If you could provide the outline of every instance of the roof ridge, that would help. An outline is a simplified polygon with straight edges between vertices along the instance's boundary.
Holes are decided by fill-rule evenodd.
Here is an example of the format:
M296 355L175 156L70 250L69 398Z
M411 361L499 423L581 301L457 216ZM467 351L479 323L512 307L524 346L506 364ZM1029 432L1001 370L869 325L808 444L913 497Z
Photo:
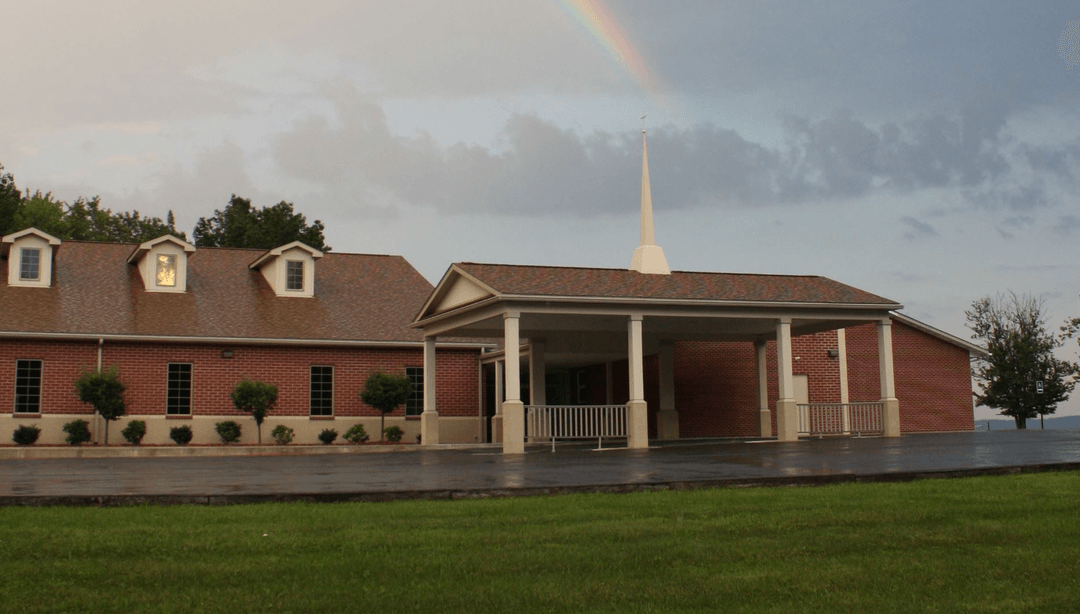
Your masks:
M574 270L636 272L628 268L575 266L557 265L541 265L529 264L525 265L498 263L486 263L462 261L453 263L459 265L471 265L525 268L548 268ZM674 270L670 273L702 274L715 275L730 275L764 277L787 277L808 278L832 279L820 275L806 274L787 274L755 273L712 271L694 271Z

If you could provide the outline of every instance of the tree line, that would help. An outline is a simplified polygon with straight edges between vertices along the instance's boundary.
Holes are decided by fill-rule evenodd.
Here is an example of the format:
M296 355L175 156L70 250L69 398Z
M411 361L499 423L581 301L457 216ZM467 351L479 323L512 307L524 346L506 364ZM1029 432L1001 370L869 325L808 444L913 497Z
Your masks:
M0 163L0 237L32 226L62 240L138 243L169 234L189 241L187 233L177 229L173 212L169 211L165 219L141 215L138 210L114 212L103 206L99 197L86 198L80 197L70 203L58 199L50 192L36 191L23 193L17 186L14 178ZM329 251L324 235L325 226L319 219L310 224L302 213L296 212L292 203L282 201L275 205L261 208L254 207L250 200L233 194L225 208L198 220L192 232L192 241L198 247L236 247L270 249L295 241L300 241L318 250Z

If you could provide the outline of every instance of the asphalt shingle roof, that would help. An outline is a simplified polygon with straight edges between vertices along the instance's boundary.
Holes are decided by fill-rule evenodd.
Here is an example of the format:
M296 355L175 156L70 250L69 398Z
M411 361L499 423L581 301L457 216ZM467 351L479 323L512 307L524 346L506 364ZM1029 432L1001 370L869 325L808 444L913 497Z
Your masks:
M465 263L455 265L503 295L518 295L593 298L622 298L755 302L880 305L884 307L896 307L896 302L821 276L772 275L674 271L669 275L651 275L625 269L584 268Z
M0 332L186 337L398 342L422 342L422 332L409 327L412 318L431 292L432 286L401 256L328 253L315 263L315 294L313 298L277 297L259 272L247 266L267 250L215 248L200 248L188 257L187 293L146 292L136 266L125 263L136 245L64 241L54 256L51 288L9 287L6 262L0 271Z

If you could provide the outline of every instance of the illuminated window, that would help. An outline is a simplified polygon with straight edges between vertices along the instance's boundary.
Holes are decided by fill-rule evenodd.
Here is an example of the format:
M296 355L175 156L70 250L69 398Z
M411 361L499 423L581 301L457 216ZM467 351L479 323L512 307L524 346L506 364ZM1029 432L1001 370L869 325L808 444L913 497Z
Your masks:
M286 277L286 290L301 291L304 289L304 261L287 260Z
M413 388L409 396L406 401L405 412L406 416L419 416L423 411L423 396L424 392L423 371L423 367L406 367L406 377L413 383Z
M333 366L311 366L310 371L310 416L333 416Z
M191 415L192 384L192 365L188 363L168 363L167 395L167 415Z
M35 414L40 413L40 408L42 376L42 360L17 360L15 384L15 400L14 413L30 413Z
M20 280L38 280L40 276L40 258L41 254L40 249L34 248L21 248L20 275Z
M156 282L158 286L173 287L176 285L177 268L176 263L176 256L168 254L159 254L157 257L157 263Z

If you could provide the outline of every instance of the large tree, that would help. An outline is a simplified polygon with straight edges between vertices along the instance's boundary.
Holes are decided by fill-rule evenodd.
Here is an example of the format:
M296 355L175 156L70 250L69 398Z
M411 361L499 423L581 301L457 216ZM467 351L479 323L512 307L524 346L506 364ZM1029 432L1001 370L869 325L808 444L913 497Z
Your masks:
M974 301L971 310L965 312L969 327L973 332L972 338L982 342L989 353L989 357L976 359L974 374L983 391L976 395L978 405L1000 410L1000 414L1012 417L1018 429L1026 429L1026 420L1056 412L1057 404L1066 400L1076 384L1074 377L1078 371L1077 365L1054 357L1054 350L1064 342L1047 330L1042 302L1029 295L1018 296L1010 292L1007 296L985 297Z
M14 179L10 173L5 173L3 165L0 163L0 236L6 235L19 230L15 225L15 217L21 201L21 194L15 184Z
M225 210L216 210L212 216L199 218L193 232L195 244L201 247L237 247L271 249L298 240L318 250L327 251L331 248L325 244L324 225L319 219L308 225L305 215L294 211L293 204L283 201L271 207L254 208L249 200L233 194Z

